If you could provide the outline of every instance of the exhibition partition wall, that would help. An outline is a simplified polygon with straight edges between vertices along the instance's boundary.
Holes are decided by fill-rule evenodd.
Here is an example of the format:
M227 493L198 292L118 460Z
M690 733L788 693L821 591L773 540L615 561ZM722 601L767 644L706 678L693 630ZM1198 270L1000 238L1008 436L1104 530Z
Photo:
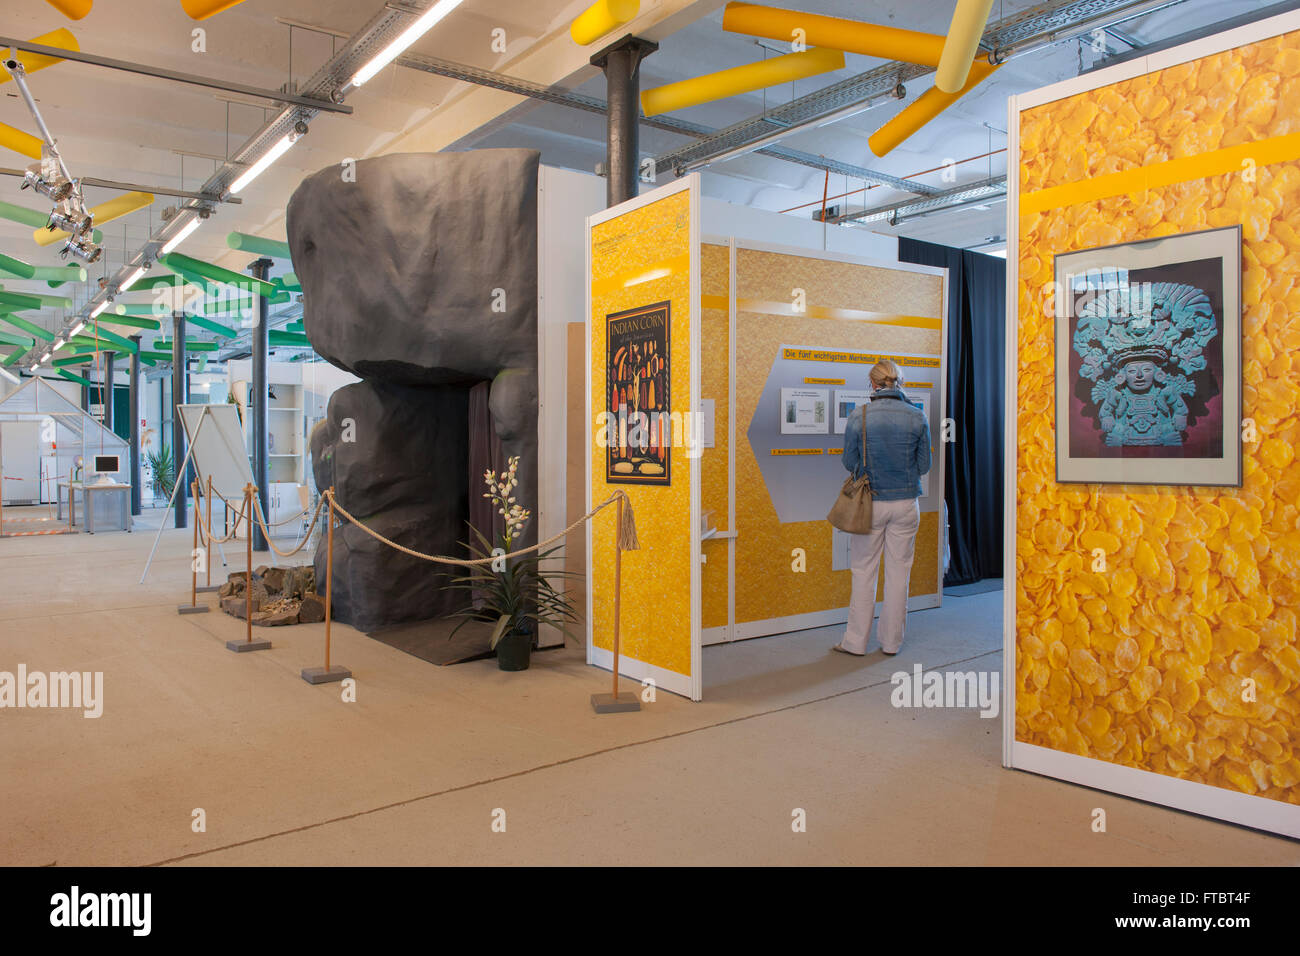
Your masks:
M588 219L588 368L587 421L588 511L618 489L626 492L635 514L640 548L622 555L621 600L615 582L616 525L613 508L587 523L587 657L589 663L612 669L615 608L621 608L620 672L696 700L700 699L700 459L686 447L684 424L699 401L699 177L694 175L614 207Z
M845 623L850 595L849 536L832 529L825 516L846 475L841 459L846 418L869 395L868 371L880 358L891 358L903 368L908 397L926 412L930 424L934 467L922 481L921 518L909 591L910 610L940 605L943 555L943 456L938 453L945 415L945 270L743 240L709 240L703 248L703 509L711 534L704 530L704 644Z
M1300 284L1300 15L1290 13L1014 98L1010 105L1011 190L1009 199L1008 354L1007 535L1004 764L1292 836L1300 836L1300 584L1300 465L1293 453L1300 436Z
M586 331L588 510L621 487L633 503L641 549L623 555L621 672L699 700L701 693L700 650L707 644L846 622L850 594L849 537L832 529L825 517L846 475L841 459L845 421L855 405L867 399L869 367L885 356L903 365L909 396L930 418L935 466L925 480L908 607L935 607L941 600L944 477L939 449L945 415L945 270L727 238L699 238L710 222L697 200L698 177L688 177L589 219L590 306ZM588 538L588 662L612 667L614 522L597 517ZM649 418L648 433L637 422L641 411Z

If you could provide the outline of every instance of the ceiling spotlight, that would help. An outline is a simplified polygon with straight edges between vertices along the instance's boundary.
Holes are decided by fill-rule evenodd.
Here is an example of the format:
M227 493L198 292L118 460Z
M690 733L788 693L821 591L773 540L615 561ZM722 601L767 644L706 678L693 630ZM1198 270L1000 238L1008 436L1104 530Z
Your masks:
M48 230L61 229L75 235L90 231L93 225L93 217L77 205L70 202L65 201L60 203L52 210L47 225Z
M50 179L43 177L36 167L28 167L25 172L23 182L19 189L31 188L58 204L72 197L76 185L64 176L57 175ZM39 163L34 165L39 168Z
M60 251L61 257L66 258L69 253L88 263L95 263L102 254L102 249L83 234L71 236Z

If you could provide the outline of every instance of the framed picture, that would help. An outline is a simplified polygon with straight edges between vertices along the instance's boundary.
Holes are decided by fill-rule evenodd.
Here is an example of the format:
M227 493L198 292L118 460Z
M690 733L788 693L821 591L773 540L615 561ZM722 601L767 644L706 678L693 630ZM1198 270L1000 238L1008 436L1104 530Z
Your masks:
M671 446L673 439L671 407L670 303L666 301L606 316L606 405L617 424L616 439L606 445L606 483L665 485L671 484Z
M1055 255L1055 407L1057 480L1061 482L1241 486L1242 478L1241 228L1235 226Z

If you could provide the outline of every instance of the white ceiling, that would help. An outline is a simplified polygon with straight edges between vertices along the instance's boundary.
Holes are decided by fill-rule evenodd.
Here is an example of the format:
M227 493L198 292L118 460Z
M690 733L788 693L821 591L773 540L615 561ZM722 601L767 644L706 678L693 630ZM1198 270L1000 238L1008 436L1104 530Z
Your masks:
M186 254L242 270L254 256L229 251L224 238L231 229L284 239L283 206L301 178L324 166L389 150L504 145L538 147L547 163L590 171L604 156L604 118L476 87L392 65L348 98L353 115L320 114L305 139L241 194L242 205L226 205L181 247ZM31 76L29 83L74 175L195 190L270 115L248 98L67 61ZM66 25L77 37L83 51L268 88L308 78L331 54L331 37L276 23L282 17L352 34L383 9L382 0L249 0L200 25L187 18L177 0L100 0L83 21L69 21L43 0L6 0L0 16L0 34L29 38ZM883 160L871 156L865 138L903 105L890 103L827 127L794 133L782 145L903 176L1005 147L1006 96L1075 75L1097 57L1085 44L1070 43L1018 58ZM560 83L604 99L604 80L567 36L567 24L590 0L469 0L414 47L416 51L547 83ZM643 88L776 55L749 38L721 30L722 0L647 0L633 30L659 40L662 48L643 65ZM906 197L884 186L862 193L863 183L770 158L749 154L704 171L706 194L766 209L783 211L852 190L856 194L830 203L861 209ZM788 7L945 34L954 0L772 0ZM153 206L104 226L105 260L90 267L91 279L82 290L0 279L5 288L88 298L99 275L112 275L160 223L160 210L177 201L159 194ZM719 129L880 63L850 54L844 71L683 111L679 117ZM974 246L1005 232L1005 207L998 203L906 221L893 231L954 245ZM1123 31L1145 44L1258 8L1257 0L1186 0L1178 7L1124 24ZM0 219L0 251L40 265L60 264L53 248L36 248L29 228ZM34 125L10 83L0 86L0 121L31 131ZM642 127L642 155L656 155L690 142L679 135ZM1001 152L960 166L959 182L1005 171ZM0 175L0 199L40 210L48 204ZM994 20L1030 6L1030 0L995 0ZM63 313L47 309L38 319L51 330L62 326ZM0 166L25 167L27 158L0 150ZM85 193L92 206L117 193L90 186ZM206 53L191 49L196 25L206 30ZM495 28L505 29L506 53L491 49ZM909 84L908 102L930 85L924 77ZM944 186L936 172L920 179ZM792 214L811 215L811 205Z

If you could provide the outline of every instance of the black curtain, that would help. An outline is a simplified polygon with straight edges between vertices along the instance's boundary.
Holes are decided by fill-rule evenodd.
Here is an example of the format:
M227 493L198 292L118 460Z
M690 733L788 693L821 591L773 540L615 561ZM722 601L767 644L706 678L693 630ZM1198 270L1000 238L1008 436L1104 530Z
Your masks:
M926 242L899 237L899 261L947 268L949 277L948 324L947 414L955 421L954 441L943 443L951 561L943 583L952 586L1003 576L1003 472L1006 261L1000 258Z

